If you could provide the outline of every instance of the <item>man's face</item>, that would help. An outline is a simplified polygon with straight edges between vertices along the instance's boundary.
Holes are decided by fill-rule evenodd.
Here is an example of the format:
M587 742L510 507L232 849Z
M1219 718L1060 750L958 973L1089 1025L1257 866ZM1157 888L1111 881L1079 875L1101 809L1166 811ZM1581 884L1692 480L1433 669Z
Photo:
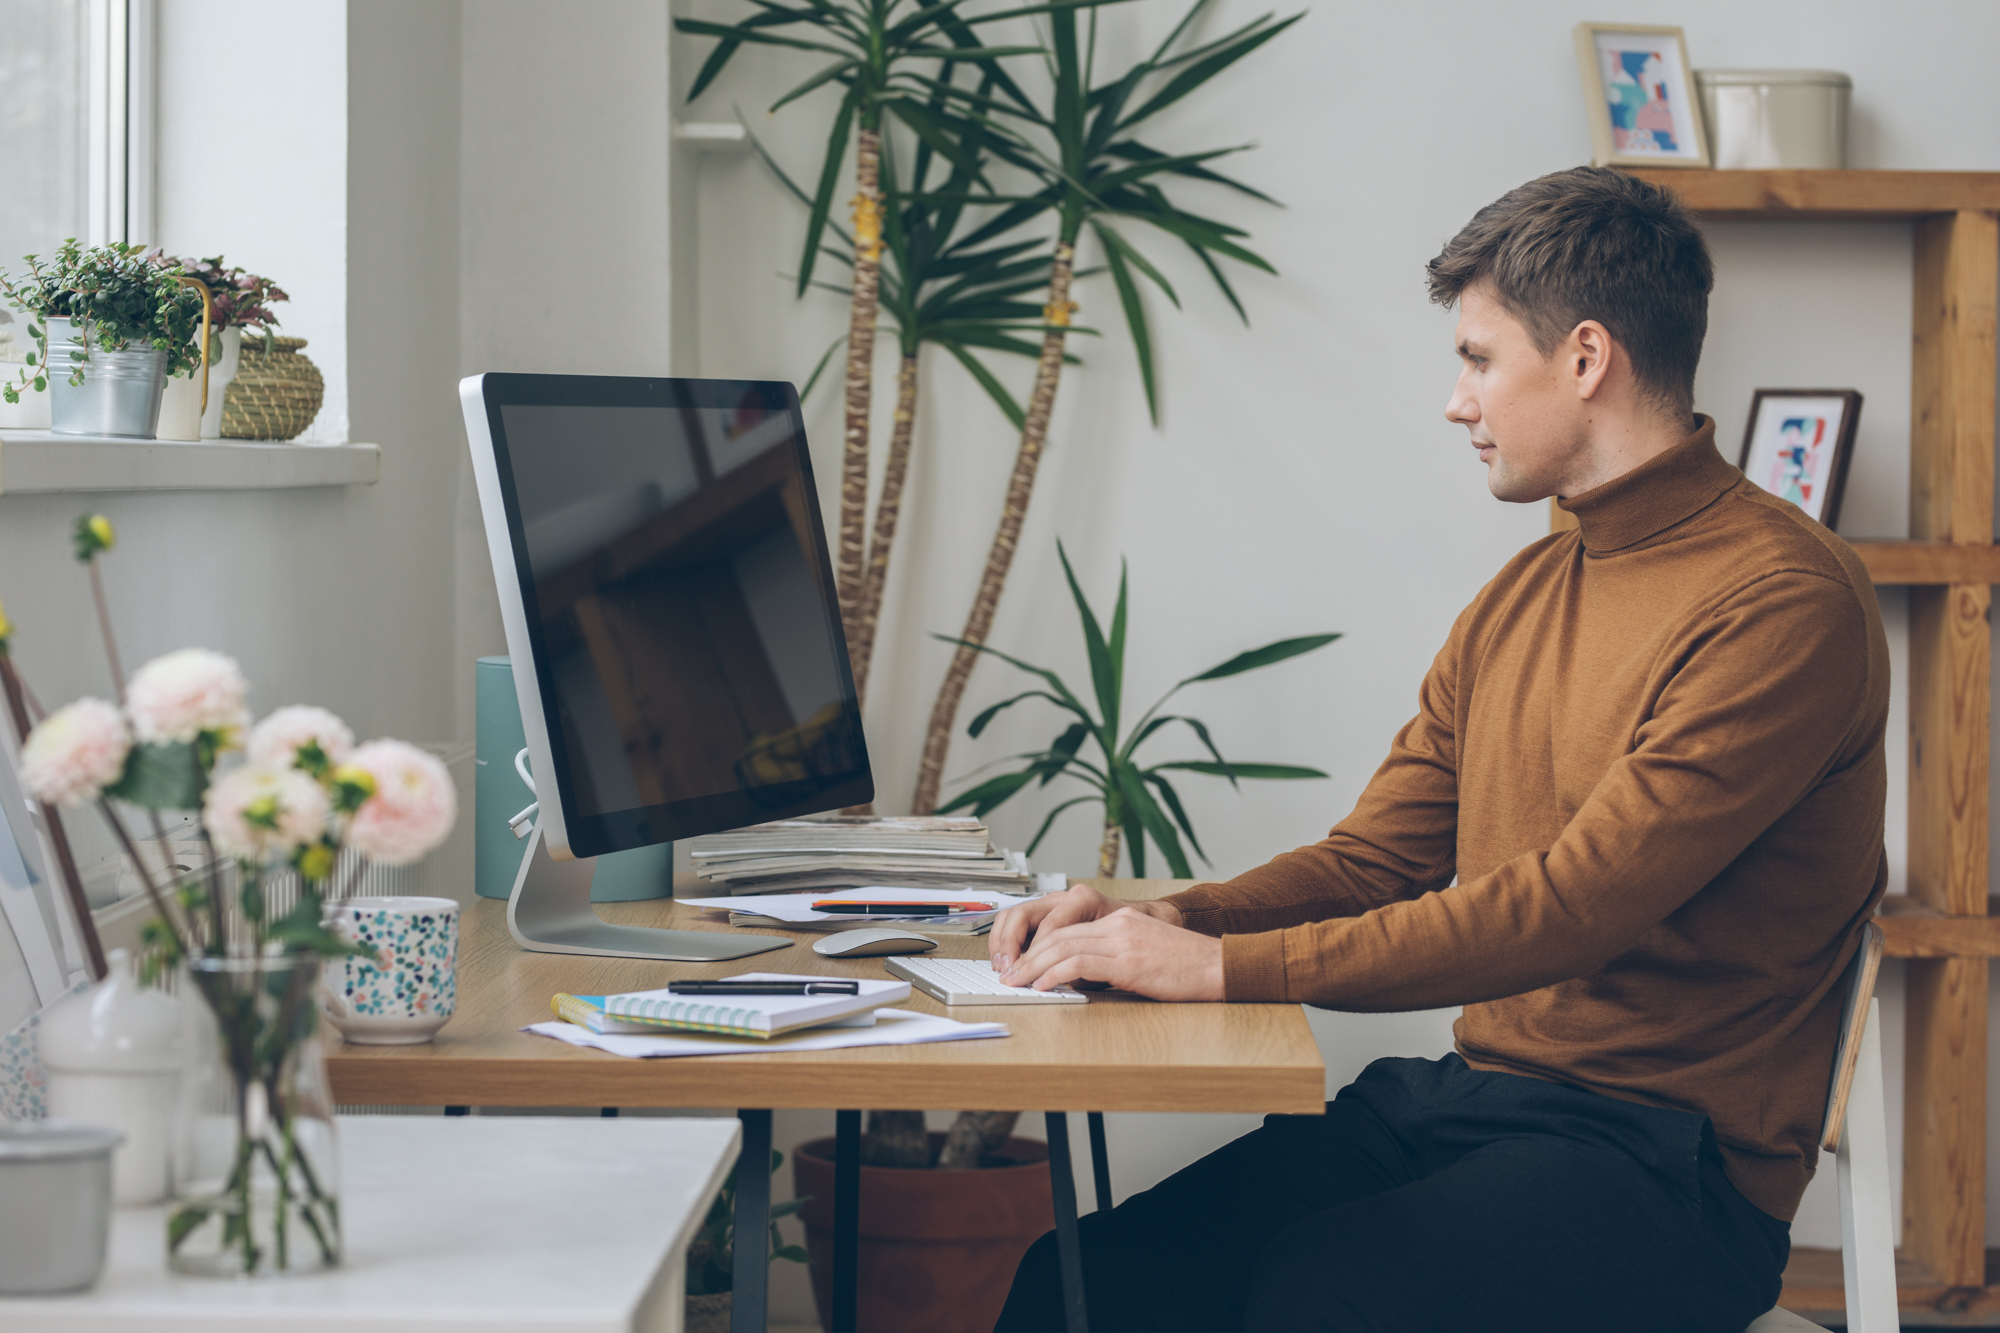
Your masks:
M1462 367L1446 411L1448 420L1466 426L1481 461L1487 465L1489 491L1501 501L1524 503L1569 493L1564 487L1583 447L1583 408L1563 347L1546 357L1537 351L1525 326L1503 308L1486 283L1476 283L1460 293L1456 341Z

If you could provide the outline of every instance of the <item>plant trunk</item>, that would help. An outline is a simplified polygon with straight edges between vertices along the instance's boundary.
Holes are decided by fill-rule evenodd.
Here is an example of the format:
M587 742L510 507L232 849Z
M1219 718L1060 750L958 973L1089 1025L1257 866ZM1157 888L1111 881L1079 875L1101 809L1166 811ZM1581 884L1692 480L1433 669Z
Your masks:
M969 618L959 638L978 645L985 642L1014 556L1044 447L1052 408L1062 371L1067 327L1074 309L1069 297L1075 253L1073 243L1064 239L1057 244L1052 261L1045 334L1034 385L1003 510ZM955 651L931 714L911 809L913 814L930 814L937 806L956 713L979 654L962 644Z
M938 1162L938 1170L977 1169L986 1157L1004 1144L1011 1135L1020 1113L1016 1111L961 1111L951 1126Z
M1116 823L1107 821L1104 826L1104 834L1100 849L1100 855L1097 874L1101 878L1115 878L1121 846L1121 827Z
M857 692L865 700L890 557L900 515L900 504L908 469L919 383L917 354L913 350L902 357L892 435L880 494L876 503L874 526L850 648Z
M865 1165L926 1170L931 1165L929 1139L923 1111L873 1110L870 1114L861 1147L861 1160Z
M869 477L869 435L873 358L878 309L879 270L881 250L880 131L863 126L857 133L857 194L854 200L855 253L845 376L845 419L836 587L852 661L859 634L857 616L862 591L865 517Z

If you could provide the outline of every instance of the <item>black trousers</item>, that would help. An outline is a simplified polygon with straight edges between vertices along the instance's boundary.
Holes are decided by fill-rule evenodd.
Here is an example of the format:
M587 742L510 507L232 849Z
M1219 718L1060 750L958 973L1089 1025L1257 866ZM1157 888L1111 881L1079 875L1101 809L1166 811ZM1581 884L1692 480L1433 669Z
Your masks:
M1318 1116L1280 1116L1114 1209L1081 1219L1081 1243L1092 1332L1473 1333L1737 1333L1776 1303L1790 1228L1752 1205L1725 1179L1706 1117L1637 1105L1533 1079L1473 1070L1455 1055L1439 1060L1378 1060ZM1054 1233L1039 1239L1021 1265L995 1333L1060 1333L1064 1328Z

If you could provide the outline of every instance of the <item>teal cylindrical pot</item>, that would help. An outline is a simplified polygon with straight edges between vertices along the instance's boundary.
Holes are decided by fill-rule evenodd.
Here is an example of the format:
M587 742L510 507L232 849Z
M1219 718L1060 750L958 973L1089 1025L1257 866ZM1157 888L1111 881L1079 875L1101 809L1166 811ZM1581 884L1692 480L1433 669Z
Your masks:
M527 745L509 656L476 659L475 890L480 897L503 899L509 897L529 841L515 838L506 821L537 798L521 781L512 760ZM597 857L591 895L593 902L634 901L672 896L672 843Z

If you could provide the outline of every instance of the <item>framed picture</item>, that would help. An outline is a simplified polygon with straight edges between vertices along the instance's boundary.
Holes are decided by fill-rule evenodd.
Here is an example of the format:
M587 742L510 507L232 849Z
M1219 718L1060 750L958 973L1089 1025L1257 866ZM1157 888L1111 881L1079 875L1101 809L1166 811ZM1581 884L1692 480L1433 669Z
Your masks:
M1828 529L1835 528L1862 403L1862 393L1847 389L1757 389L1754 395L1739 465L1751 482L1794 504Z
M1711 160L1695 86L1680 27L1581 23L1573 31L1592 136L1594 165L1710 167Z

